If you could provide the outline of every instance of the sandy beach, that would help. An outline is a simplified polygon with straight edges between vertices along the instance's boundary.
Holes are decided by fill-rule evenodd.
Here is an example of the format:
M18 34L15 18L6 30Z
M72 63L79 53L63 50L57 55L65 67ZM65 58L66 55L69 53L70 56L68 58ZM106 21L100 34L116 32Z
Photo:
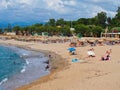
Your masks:
M21 87L16 89L17 90L120 90L120 70L119 72L120 64L120 54L119 56L120 50L120 45L113 45L111 46L109 45L91 47L95 49L96 56L97 57L84 59L87 55L87 51L91 46L80 47L76 47L76 55L69 55L68 50L69 44L68 42L64 43L52 43L46 44L30 42L25 42L13 40L0 40L0 43L5 44L13 45L30 49L36 50L40 50L48 56L49 55L51 55L51 64L55 67L52 67L52 69L51 74L39 79L32 83ZM105 51L109 49L112 49L111 58L111 60L105 61L100 61L101 57L105 52ZM70 61L74 58L76 58L83 61L84 62L72 62ZM58 62L57 64L55 63Z

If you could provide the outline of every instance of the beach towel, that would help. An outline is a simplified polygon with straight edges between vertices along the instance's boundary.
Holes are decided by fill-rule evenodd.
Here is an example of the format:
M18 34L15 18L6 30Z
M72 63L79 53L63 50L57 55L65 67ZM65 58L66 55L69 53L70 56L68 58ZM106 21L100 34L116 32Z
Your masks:
M84 60L80 60L75 58L70 61L74 62L84 62Z
M71 60L73 61L71 62L79 62L79 60L75 58Z

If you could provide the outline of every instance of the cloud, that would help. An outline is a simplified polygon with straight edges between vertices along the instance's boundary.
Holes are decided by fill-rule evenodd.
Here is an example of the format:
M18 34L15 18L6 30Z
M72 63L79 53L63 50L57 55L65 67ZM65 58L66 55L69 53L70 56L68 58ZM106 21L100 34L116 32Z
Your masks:
M37 21L46 21L47 19L54 18L63 18L68 20L72 20L80 18L86 18L93 17L97 15L97 13L102 11L106 12L108 16L113 17L116 13L116 11L118 7L120 4L119 0L0 0L0 20L3 21L14 22L23 21L28 22Z
M67 0L62 2L66 5L74 6L78 3L74 0L68 0L70 1Z
M105 9L99 6L94 6L92 12L91 10L92 14L92 18L93 17L97 15L97 13L102 12L106 12L110 17L115 16L116 12L115 12L108 10Z
M46 9L52 10L60 14L64 14L69 12L70 8L67 7L70 6L75 6L76 4L76 0L50 0L52 1L48 0L43 0L46 4L47 8L46 6Z
M12 4L8 1L4 0L0 0L1 4L0 2L0 9L7 8L8 5L10 5Z
M50 10L53 10L57 12L62 12L63 14L66 10L64 8L63 2L60 0L53 0L51 1L47 0L43 0L45 1L47 5L46 4L47 7L46 8Z
M82 0L90 3L92 3L96 4L100 6L100 4L102 4L107 5L104 7L111 7L111 6L114 7L119 7L120 5L120 1L118 0ZM110 5L110 6L109 6L109 5Z

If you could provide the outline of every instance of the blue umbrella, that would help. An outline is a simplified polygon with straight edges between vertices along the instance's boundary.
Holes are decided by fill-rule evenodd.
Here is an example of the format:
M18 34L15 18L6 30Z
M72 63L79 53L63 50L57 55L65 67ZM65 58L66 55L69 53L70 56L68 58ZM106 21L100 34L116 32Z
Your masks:
M68 48L69 51L71 52L77 50L73 47Z

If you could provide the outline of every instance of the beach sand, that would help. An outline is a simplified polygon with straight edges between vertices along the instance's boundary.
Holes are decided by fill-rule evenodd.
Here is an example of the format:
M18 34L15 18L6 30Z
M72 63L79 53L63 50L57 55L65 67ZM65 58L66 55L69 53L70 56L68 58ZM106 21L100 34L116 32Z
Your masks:
M96 56L97 57L84 59L87 55L87 51L90 47L91 48L90 46L82 47L77 47L77 55L69 55L68 51L67 51L69 44L70 43L55 43L45 44L30 42L24 42L12 40L6 40L4 41L0 40L0 43L8 44L13 45L29 48L35 50L41 50L47 55L51 55L51 64L53 65L52 69L51 74L39 79L32 83L21 87L16 89L17 90L120 90L120 70L119 72L120 64L120 54L119 56L120 50L120 45L109 46L105 45L106 46L100 46L92 47L93 48L95 49ZM107 51L108 49L112 49L111 58L111 60L107 61L100 61L101 56L105 53L106 49ZM70 61L74 58L76 58L80 60L85 60L82 62L72 62Z

